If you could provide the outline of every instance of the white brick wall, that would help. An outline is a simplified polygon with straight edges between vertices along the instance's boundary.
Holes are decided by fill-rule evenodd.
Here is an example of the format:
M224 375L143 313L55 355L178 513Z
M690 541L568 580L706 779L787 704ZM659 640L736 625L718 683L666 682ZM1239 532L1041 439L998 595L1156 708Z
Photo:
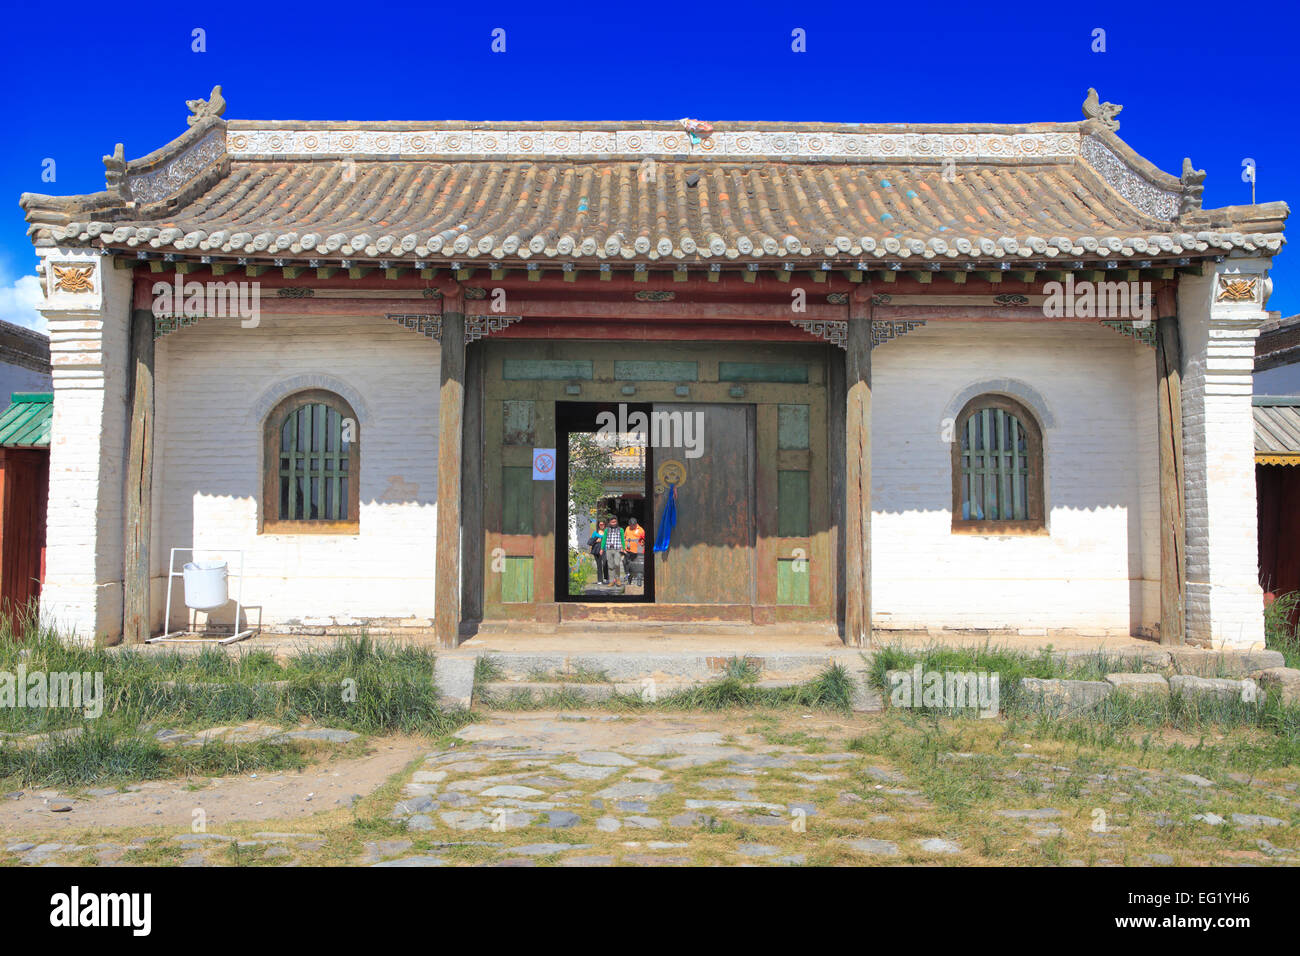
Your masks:
M157 342L158 412L153 537L157 627L161 627L165 568L171 547L244 549L247 565L243 596L252 622L263 624L345 624L377 617L432 621L434 606L439 350L435 341L399 327L382 316L310 319L263 316L258 328L242 329L237 319L211 319L167 335ZM277 401L321 378L336 384L358 414L361 457L360 533L356 535L258 534L258 511L262 495L262 419ZM173 599L173 614L184 613L179 593Z
M1215 646L1249 647L1263 642L1262 592L1258 582L1257 514L1251 401L1254 343L1266 315L1262 303L1214 303L1217 276L1183 277L1178 298L1184 364L1183 397L1187 524L1187 640ZM1230 260L1219 267L1220 273L1255 274L1263 287L1266 260Z
M1156 487L1154 350L1105 327L1079 324L933 322L873 351L873 615L876 628L1076 629L1080 631L1128 633L1152 626L1158 619L1159 552ZM951 445L940 438L943 419L960 411L962 393L974 384L1011 379L1026 388L1012 397L1032 406L1023 393L1035 394L1047 407L1033 409L1044 418L1045 485L1049 535L993 537L951 533Z
M1104 327L1082 324L933 322L879 348L873 355L873 605L877 628L973 628L1127 633L1150 630L1159 618L1159 562L1154 351ZM439 352L436 343L376 316L296 318L266 316L258 328L242 329L237 320L210 319L158 340L153 553L155 627L161 627L167 551L175 545L246 550L244 597L252 621L264 625L349 625L375 618L430 622L434 611ZM48 302L56 395L44 612L82 637L120 635L129 286L125 271L97 271L104 295ZM1251 351L1261 307L1211 308L1210 279L1182 281L1180 296L1186 369L1184 395L1188 520L1188 636L1241 645L1261 640L1249 399ZM262 482L262 418L280 398L314 384L335 388L353 403L361 426L361 529L358 535L260 535L257 531ZM951 449L939 433L971 386L1001 380L1043 419L1048 536L992 537L951 533Z
M42 591L42 615L72 639L83 642L118 640L122 629L122 589L124 509L123 478L126 453L126 376L131 285L129 272L112 268L108 261L86 251L62 249L43 253L48 261L93 265L92 293L51 292L42 308L50 330L54 400L47 523L46 577Z

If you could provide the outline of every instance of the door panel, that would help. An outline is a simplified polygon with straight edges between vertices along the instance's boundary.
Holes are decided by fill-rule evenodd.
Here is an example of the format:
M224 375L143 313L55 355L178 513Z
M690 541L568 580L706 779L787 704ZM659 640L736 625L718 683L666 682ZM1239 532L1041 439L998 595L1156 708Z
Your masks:
M655 553L657 603L706 604L750 604L754 599L754 406L665 403L654 405L655 416L682 414L696 416L693 434L699 437L701 457L689 458L680 431L673 432L677 445L654 448L655 469L671 459L683 463L687 476L677 492L677 521L668 553ZM667 502L666 493L659 493L656 475L655 514L657 523Z

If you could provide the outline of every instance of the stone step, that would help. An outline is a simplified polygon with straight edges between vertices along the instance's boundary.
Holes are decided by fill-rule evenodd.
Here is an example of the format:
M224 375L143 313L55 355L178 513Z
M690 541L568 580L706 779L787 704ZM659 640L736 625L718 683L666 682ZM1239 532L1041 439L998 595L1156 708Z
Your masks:
M864 669L865 663L857 651L847 649L822 652L790 651L734 655L712 654L706 651L666 653L642 652L611 653L589 652L570 653L484 652L480 655L491 660L501 677L512 680L553 679L579 674L600 675L612 682L638 682L642 679L704 681L723 676L736 658L742 657L762 680L812 680L833 663L840 663L852 672Z
M584 682L514 680L491 681L475 686L474 701L480 703L488 699L501 700L525 694L535 703L542 703L549 697L562 692L585 702L605 701L616 695L627 695L640 698L648 702L686 691L704 688L720 679L716 677L710 680L663 680L647 678L639 681L605 682L594 683ZM855 712L875 712L883 709L883 702L878 692L868 687L859 675L854 681L852 707ZM753 687L765 689L781 689L799 686L805 681L794 679L770 679L755 681Z

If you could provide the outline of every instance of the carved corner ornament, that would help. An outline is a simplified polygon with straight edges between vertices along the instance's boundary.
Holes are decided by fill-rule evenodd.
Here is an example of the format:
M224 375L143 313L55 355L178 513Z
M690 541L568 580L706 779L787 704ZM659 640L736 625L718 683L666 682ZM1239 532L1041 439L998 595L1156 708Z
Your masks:
M198 122L209 117L220 118L224 113L227 104L221 93L221 85L215 85L207 100L201 99L187 100L186 104L192 114L187 119L187 125L193 126Z
M1259 276L1220 275L1218 281L1218 288L1215 301L1232 303L1249 302L1257 302L1257 290L1259 286Z
M51 264L54 280L53 289L71 294L89 294L94 292L93 276L95 268L94 264L80 267L70 264L63 266Z
M1081 110L1085 118L1099 120L1108 130L1117 131L1120 127L1119 121L1115 118L1123 109L1123 105L1106 102L1101 102L1097 91L1093 88L1089 88Z
M1195 170L1190 157L1184 157L1181 176L1182 190L1178 211L1179 216L1202 208L1204 184L1207 174L1205 170Z

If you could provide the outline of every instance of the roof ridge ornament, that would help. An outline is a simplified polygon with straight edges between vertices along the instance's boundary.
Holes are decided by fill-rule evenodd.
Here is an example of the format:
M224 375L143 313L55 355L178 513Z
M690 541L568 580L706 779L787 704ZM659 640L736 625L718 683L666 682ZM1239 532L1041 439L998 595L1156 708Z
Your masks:
M116 143L113 154L101 157L106 169L105 177L107 190L111 192L123 193L127 165L124 154L124 143Z
M220 118L224 113L227 104L221 93L221 85L215 85L212 90L207 100L201 99L187 100L186 104L192 114L187 119L188 126L193 126L200 121L209 117Z
M1181 180L1183 191L1180 201L1178 212L1179 216L1202 209L1204 185L1207 174L1206 170L1196 170L1190 157L1185 157L1183 161Z
M1089 88L1081 110L1086 119L1094 119L1100 121L1104 127L1113 132L1117 131L1121 125L1115 117L1123 110L1123 105L1100 101L1096 88Z

